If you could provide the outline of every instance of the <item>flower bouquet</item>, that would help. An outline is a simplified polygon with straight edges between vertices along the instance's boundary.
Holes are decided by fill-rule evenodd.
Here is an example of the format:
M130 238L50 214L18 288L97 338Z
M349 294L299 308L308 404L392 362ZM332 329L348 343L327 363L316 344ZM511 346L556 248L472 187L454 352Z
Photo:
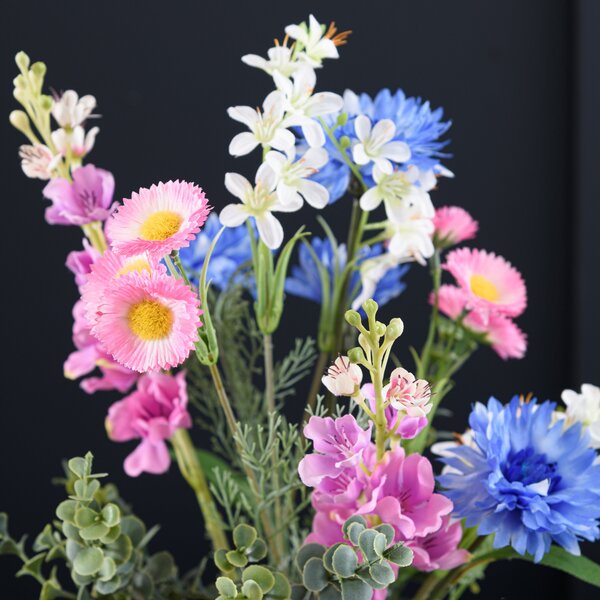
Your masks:
M198 568L182 574L170 553L158 549L157 527L147 528L113 486L94 471L90 452L64 463L64 501L47 511L50 522L31 544L10 535L7 516L0 514L0 551L23 561L18 574L36 578L43 598L279 600L309 598L359 600L375 598L454 599L479 588L489 563L515 558L554 567L600 588L600 567L580 554L579 542L599 539L600 499L600 389L590 385L563 394L564 405L517 395L507 405L493 398L475 404L462 433L444 432L440 407L453 386L453 376L479 347L488 346L502 359L520 359L526 352L527 338L515 322L527 306L524 278L507 260L489 251L458 245L477 236L478 224L462 207L434 207L430 196L443 178L454 176L446 167L449 121L427 101L384 89L376 95L316 91L316 73L348 40L349 32L323 26L311 15L307 22L285 27L285 37L263 56L248 54L241 61L271 77L273 88L259 107L231 106L227 112L241 127L229 146L231 156L257 155L259 165L253 178L233 172L224 175L229 204L214 190L208 199L198 184L177 180L157 183L115 203L113 174L87 161L99 130L94 124L96 98L70 90L50 96L44 92L45 65L19 52L13 95L23 108L12 112L9 120L29 141L19 149L24 174L45 182L48 224L81 227L84 245L65 259L81 295L73 310L73 352L64 362L64 373L89 394L115 389L124 396L107 409L106 428L110 440L129 443L123 469L131 477L177 468L196 496L207 540L198 544ZM401 364L395 353L402 341L404 314L380 321L381 305L394 314L394 299L404 291L409 270L423 267L431 273L430 316L426 339L410 352L410 364ZM295 295L320 305L320 318L283 354L274 350L273 337L284 317L285 295ZM319 210L317 231L284 232L278 213ZM326 220L328 204L344 202L350 219L347 233ZM299 420L291 420L291 405L305 407ZM199 432L211 443L198 446Z

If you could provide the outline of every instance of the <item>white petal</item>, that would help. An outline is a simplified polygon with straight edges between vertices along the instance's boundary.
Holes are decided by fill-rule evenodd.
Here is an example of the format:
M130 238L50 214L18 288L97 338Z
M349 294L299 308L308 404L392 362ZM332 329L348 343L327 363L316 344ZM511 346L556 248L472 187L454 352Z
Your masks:
M277 89L285 95L285 97L290 98L293 94L293 85L291 80L283 75L278 71L274 71L272 75Z
M324 208L328 204L329 198L329 193L324 186L316 182L309 180L302 180L298 189L306 201L306 202L315 208L320 209Z
M377 157L373 159L375 164L380 170L382 172L390 176L393 172L393 167L390 161L386 158L381 157Z
M241 61L250 66L258 68L265 69L267 62L264 58L258 55L253 54L250 54L242 56Z
M379 147L388 142L394 137L396 128L394 122L389 119L382 119L375 124L371 132L370 137L375 146Z
M361 196L360 201L360 206L363 211L371 211L377 208L381 203L382 199L376 187L373 187L368 190Z
M249 216L249 214L243 204L229 204L223 208L219 216L221 224L227 227L236 227L243 224Z
M251 132L243 132L236 135L231 141L229 147L229 153L233 156L243 156L248 154L257 147L259 143Z
M386 199L385 204L386 213L389 220L395 223L402 223L408 218L409 214L406 203L403 199L395 198L393 199Z
M255 219L259 234L262 240L269 249L278 249L283 240L283 229L280 222L270 212L266 212L261 215L255 217Z
M96 137L100 130L100 127L92 127L87 133L85 137L84 145L84 149L86 154L92 150L94 146Z
M276 131L271 141L270 145L274 148L278 150L286 151L291 148L295 145L296 138L292 132L288 130L283 128L276 129Z
M310 95L314 89L316 84L316 74L313 68L307 65L302 65L296 72L293 77L294 83L294 88L295 92L307 95Z
M233 119L246 125L250 127L255 124L259 117L255 109L248 106L236 106L234 107L229 107L227 110L228 115Z
M252 186L246 178L239 174L230 172L225 174L225 187L231 194L243 201L244 201L248 194L252 192Z
M326 165L329 159L328 152L324 148L321 147L317 148L309 148L304 154L302 158L303 164L306 168L313 169L319 169Z
M360 113L360 104L359 97L352 90L346 89L343 94L343 100L344 104L343 106L343 110L351 115Z
M275 188L277 181L277 177L274 171L267 162L263 162L260 166L257 171L255 177L255 183L263 185L267 189L271 191Z
M273 207L271 211L278 212L295 212L301 209L303 205L303 201L301 196L297 193L293 193L288 196L284 202L278 195L277 201Z
M288 185L283 182L279 182L277 186L277 191L279 203L278 204L294 206L298 204L298 192L296 188ZM302 204L302 200L300 197L300 204Z
M284 113L284 96L279 90L275 90L268 94L263 103L263 110L265 115L276 120L281 120Z
M343 99L337 94L329 92L321 92L312 96L306 105L305 112L306 115L312 117L325 115L340 111L343 106Z
M306 32L298 25L292 24L294 25L289 25L285 27L285 32L290 38L299 40L303 42L307 39Z
M352 154L354 162L359 165L365 165L369 163L372 159L366 154L363 143L358 143L353 146L352 150Z
M382 155L398 163L406 162L411 158L411 152L409 146L404 142L396 141L387 143L382 147L381 152Z
M309 146L314 147L319 147L325 145L325 135L321 126L318 122L308 118L301 121L302 132Z
M266 161L278 177L280 175L281 171L288 162L285 155L280 152L271 151L266 154L265 159L265 163Z
M313 54L317 55L321 58L338 58L339 54L334 42L328 38L322 38L313 50Z
M359 115L355 121L355 131L358 138L362 143L370 137L371 129L371 122L368 116L363 115Z

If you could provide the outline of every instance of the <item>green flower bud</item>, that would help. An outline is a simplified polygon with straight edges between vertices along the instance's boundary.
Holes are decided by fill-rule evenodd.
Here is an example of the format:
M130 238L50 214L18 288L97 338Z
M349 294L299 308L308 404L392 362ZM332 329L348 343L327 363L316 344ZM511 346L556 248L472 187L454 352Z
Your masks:
M402 334L404 330L404 324L401 318L393 318L390 322L387 328L386 333L386 337L390 339L395 339L399 338Z
M365 362L365 356L363 351L361 347L356 347L348 350L348 357L351 363L355 364L359 364Z
M49 112L52 108L53 103L53 99L50 96L46 95L41 95L40 98L40 105L43 110Z
M371 349L370 340L362 333L360 333L358 339L359 345L362 347L365 352L367 352Z
M369 317L373 316L374 317L378 309L378 304L372 299L368 299L363 303L362 307L365 312Z
M17 89L25 90L27 86L27 83L25 78L22 74L18 74L13 80L13 86Z
M32 65L30 70L36 78L40 78L43 79L46 73L47 68L44 62L38 61Z
M384 323L377 321L375 327L375 331L376 335L380 337L386 334L386 327Z
M348 120L348 115L346 112L342 112L338 117L336 123L337 126L342 126L346 124Z
M28 70L30 64L30 60L28 56L25 52L21 51L15 55L15 61L20 70L24 72Z
M346 149L350 147L351 145L351 141L349 137L347 136L342 136L340 139L340 144L343 149Z
M348 310L345 314L345 318L348 324L349 324L354 327L358 327L361 323L361 318L358 312L353 310Z
M9 120L13 127L27 135L31 130L29 119L27 115L24 111L18 110L13 110L9 116Z

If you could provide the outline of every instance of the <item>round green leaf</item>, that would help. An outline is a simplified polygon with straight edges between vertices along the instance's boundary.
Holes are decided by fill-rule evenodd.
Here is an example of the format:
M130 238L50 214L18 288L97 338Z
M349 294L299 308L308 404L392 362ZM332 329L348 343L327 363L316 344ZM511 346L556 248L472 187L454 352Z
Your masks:
M358 558L354 550L349 545L342 544L337 547L332 556L332 566L335 573L341 578L348 578L354 575L354 573L358 566Z
M75 514L77 507L77 502L73 500L65 500L59 504L55 512L57 517L62 521L69 523L74 524L75 520Z
M227 559L226 555L227 551L223 549L220 549L215 552L214 556L214 560L215 564L219 570L226 573L232 571L235 567Z
M359 515L351 517L344 522L342 529L344 536L348 538L349 530L352 524L357 524L360 526L359 533L367 527L367 523L365 519Z
M104 558L104 555L101 549L93 547L85 548L78 552L73 562L73 567L78 574L84 576L91 576L98 572L102 566Z
M91 525L80 530L80 536L85 540L89 541L94 540L98 540L102 538L108 534L110 530L104 523L99 522Z
M133 551L132 543L129 537L121 534L117 540L110 544L106 545L105 550L106 554L114 558L117 563L127 562L131 556Z
M145 536L146 532L146 525L137 517L129 515L122 518L120 524L122 533L130 538L133 546L137 547Z
M328 583L328 575L323 565L322 558L312 557L305 563L303 571L303 585L310 591L317 593L324 589Z
M387 523L383 523L373 528L378 532L383 534L386 538L386 547L392 544L394 540L395 535L395 531L393 527Z
M322 559L325 569L332 573L336 572L335 571L333 565L333 554L342 543L336 543L328 548L323 555Z
M395 580L395 575L392 569L387 561L382 561L373 563L369 568L369 572L374 581L378 583L383 586L388 586L392 584Z
M291 586L287 578L283 574L279 572L273 573L275 582L268 596L277 600L288 600L291 595Z
M248 558L252 561L257 562L263 559L267 556L268 550L266 543L262 539L258 538L247 551Z
M302 572L306 563L310 558L315 557L320 558L324 555L326 548L319 544L313 543L309 543L301 547L297 553L296 558L296 562L298 569Z
M253 565L246 568L242 574L242 582L250 581L251 580L256 582L260 587L264 594L268 593L274 585L275 581L273 574L265 567L257 565Z
M99 517L98 513L91 509L86 507L82 507L75 511L75 525L80 528L85 528L90 526L96 523Z
M104 506L101 512L102 519L105 525L111 528L119 524L120 520L120 510L118 506L114 504L110 503Z
M371 600L373 593L372 588L364 582L358 579L350 579L341 581L341 586L342 600Z
M77 477L82 478L86 476L87 467L85 458L80 457L73 457L68 462L68 466L69 470L77 476Z
M116 525L110 529L106 535L102 537L100 541L104 544L110 544L116 541L121 533L121 529L120 525Z
M222 596L230 598L235 598L237 594L237 588L234 582L230 578L226 577L218 577L215 584L217 589Z
M249 600L262 600L263 596L263 593L260 587L254 580L249 580L244 582L241 590L243 595Z
M98 574L100 581L107 581L111 580L114 576L116 572L116 565L114 560L110 557L105 557L99 572Z
M241 549L249 548L253 545L257 538L257 534L256 530L252 527L246 524L239 524L234 528L233 533L233 541L236 548Z
M243 568L248 564L248 560L246 556L242 552L235 550L231 550L226 553L226 557L227 561L236 567Z
M412 564L413 558L413 551L409 548L401 544L397 544L390 548L385 554L385 558L389 561L395 564L400 567L406 567Z
M94 589L98 592L103 595L108 595L112 594L118 590L121 586L121 578L117 576L112 579L108 581L97 581L94 586Z

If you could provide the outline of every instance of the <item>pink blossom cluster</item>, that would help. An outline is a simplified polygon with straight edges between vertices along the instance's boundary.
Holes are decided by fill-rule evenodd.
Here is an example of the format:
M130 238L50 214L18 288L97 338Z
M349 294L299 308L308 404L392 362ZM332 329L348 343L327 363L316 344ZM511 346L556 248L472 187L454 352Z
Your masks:
M319 543L328 546L343 541L342 525L350 516L361 515L373 524L384 522L394 527L395 541L404 543L414 551L413 566L420 570L450 569L466 561L469 553L457 547L462 535L461 523L451 521L452 502L443 495L435 493L433 469L429 460L418 454L407 455L399 445L386 452L382 460L377 463L375 448L371 440L370 431L362 429L351 414L336 419L312 416L304 431L307 438L313 440L315 452L306 456L300 463L299 472L303 482L314 489L312 493L312 504L316 512L311 533L305 541Z

